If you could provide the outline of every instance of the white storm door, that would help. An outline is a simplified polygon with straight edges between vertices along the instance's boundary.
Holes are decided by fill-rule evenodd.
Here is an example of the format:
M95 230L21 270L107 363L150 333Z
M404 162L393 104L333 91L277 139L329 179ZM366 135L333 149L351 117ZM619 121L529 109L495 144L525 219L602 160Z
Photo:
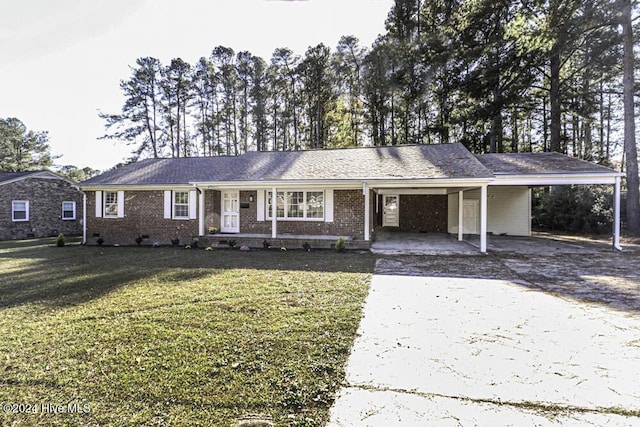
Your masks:
M463 234L479 234L479 200L464 200L463 205Z
M399 227L399 195L383 195L383 227Z
M224 233L239 233L240 228L239 225L239 191L222 191L221 223L221 227L220 231Z

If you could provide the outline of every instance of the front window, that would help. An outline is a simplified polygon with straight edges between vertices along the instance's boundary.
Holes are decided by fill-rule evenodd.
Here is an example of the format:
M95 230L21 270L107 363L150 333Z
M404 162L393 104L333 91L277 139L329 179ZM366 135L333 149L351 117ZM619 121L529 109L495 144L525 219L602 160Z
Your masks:
M12 220L15 222L28 221L28 201L12 201Z
M186 191L175 191L174 194L174 213L173 218L189 218L189 193Z
M324 191L283 191L277 193L276 201L277 203L277 218L281 219L322 220L324 217ZM272 219L272 192L267 192L266 209L266 217Z
M104 217L118 217L118 192L104 192Z
M62 219L65 220L75 220L76 216L76 205L74 201L64 201L66 202L62 202Z

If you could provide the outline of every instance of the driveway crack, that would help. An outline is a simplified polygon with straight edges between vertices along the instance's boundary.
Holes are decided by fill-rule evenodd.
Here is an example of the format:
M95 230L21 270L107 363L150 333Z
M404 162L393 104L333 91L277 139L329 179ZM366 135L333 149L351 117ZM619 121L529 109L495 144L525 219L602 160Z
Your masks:
M640 410L631 410L619 407L602 407L592 408L580 406L528 401L507 401L495 398L475 398L466 396L452 395L429 392L424 392L412 389L405 389L373 385L369 384L347 384L346 387L356 389L372 392L389 392L417 396L428 399L440 398L445 399L450 399L470 403L484 404L511 407L517 409L533 412L543 413L555 416L562 414L574 413L593 414L610 414L623 416L640 418Z

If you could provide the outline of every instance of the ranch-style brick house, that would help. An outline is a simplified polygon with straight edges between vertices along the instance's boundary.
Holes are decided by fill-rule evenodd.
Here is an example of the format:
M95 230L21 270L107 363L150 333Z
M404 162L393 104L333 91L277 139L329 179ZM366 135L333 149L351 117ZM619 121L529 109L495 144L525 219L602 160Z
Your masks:
M313 247L329 247L340 235L346 238L348 247L367 248L379 229L423 233L450 233L462 240L469 234L480 235L480 252L486 252L487 234L531 235L531 186L581 184L607 184L615 187L615 217L613 245L619 247L619 202L621 173L611 169L556 153L533 153L473 155L460 143L434 145L415 145L279 152L249 152L236 157L149 159L114 169L79 184L85 195L85 242L92 245L99 239L107 244L134 244L137 238L145 244L167 244L177 240L186 245L196 237L201 244L224 243L229 240L260 247L265 243L299 246L308 241Z
M28 172L0 172L0 239L19 239L55 236L59 233L67 235L81 235L83 230L82 224L83 212L83 195L76 184L59 175L49 171L30 171Z

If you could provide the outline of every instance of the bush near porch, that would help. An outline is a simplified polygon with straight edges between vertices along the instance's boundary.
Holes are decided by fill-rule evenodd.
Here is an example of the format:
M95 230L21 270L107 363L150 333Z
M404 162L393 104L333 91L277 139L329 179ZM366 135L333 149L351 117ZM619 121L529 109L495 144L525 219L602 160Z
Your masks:
M344 377L344 365L353 343L374 262L373 256L363 253L257 251L246 253L230 250L207 251L168 247L83 247L68 241L64 247L55 247L55 239L0 243L0 370L3 374L0 402L22 404L76 405L87 413L22 413L0 412L0 425L40 426L86 425L229 426L248 414L263 414L277 425L324 425L336 390Z
M532 224L535 229L581 233L602 234L611 232L613 220L613 193L610 186L588 185L579 185L575 186L560 186L549 188L536 188L533 193Z

